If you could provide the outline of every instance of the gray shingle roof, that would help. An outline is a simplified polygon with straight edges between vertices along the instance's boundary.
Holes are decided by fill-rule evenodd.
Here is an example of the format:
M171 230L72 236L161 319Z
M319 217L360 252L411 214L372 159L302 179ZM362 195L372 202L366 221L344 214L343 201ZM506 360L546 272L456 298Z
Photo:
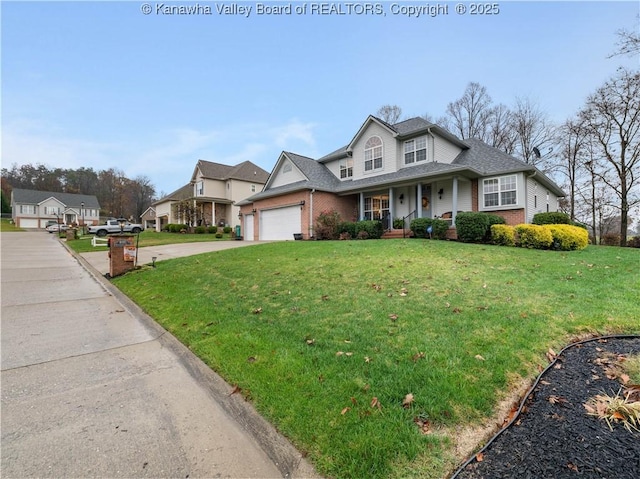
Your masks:
M91 195L51 192L25 189L12 189L12 198L15 203L26 204L38 204L52 197L56 198L67 207L80 207L83 202L86 208L92 208L99 209L100 206L96 196Z
M526 163L496 148L492 147L478 139L467 139L463 141L470 147L458 155L452 164L462 166L471 167L479 172L481 176L485 176L524 171L539 174L537 180L546 186L558 196L565 196L564 191L554 182L534 166Z
M168 201L180 201L189 198L193 196L193 187L191 183L185 185L153 203L155 205Z
M199 168L202 174L205 178L222 180L235 179L259 183L265 183L270 173L249 161L243 162L235 166L231 166L199 159L195 168Z

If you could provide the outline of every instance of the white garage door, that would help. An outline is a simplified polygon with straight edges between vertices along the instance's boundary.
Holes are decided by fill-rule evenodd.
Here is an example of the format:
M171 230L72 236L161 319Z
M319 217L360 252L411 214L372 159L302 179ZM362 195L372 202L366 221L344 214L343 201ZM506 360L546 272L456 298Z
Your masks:
M254 241L254 215L253 214L249 215L244 215L244 230L242 234L243 240L248 241Z
M292 206L261 211L260 216L260 240L294 240L294 234L302 233L301 228L301 210L300 205Z
M39 228L38 219L29 219L21 218L19 221L19 226L22 228Z

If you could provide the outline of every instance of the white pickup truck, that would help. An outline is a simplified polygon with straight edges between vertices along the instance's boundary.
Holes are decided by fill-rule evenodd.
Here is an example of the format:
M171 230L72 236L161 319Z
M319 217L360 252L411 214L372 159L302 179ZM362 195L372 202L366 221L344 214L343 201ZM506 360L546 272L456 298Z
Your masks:
M100 237L108 236L106 235L111 234L115 234L123 232L137 234L144 230L144 227L140 224L134 224L127 221L124 226L122 230L118 221L114 219L112 220L107 220L105 224L89 226L87 230L88 234L94 234Z

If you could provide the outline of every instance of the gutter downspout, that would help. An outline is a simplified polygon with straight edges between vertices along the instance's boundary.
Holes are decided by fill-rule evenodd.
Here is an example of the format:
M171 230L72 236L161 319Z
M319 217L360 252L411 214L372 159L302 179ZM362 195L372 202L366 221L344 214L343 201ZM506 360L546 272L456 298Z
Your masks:
M309 225L308 229L309 239L313 239L313 200L314 196L315 188L310 191L310 197L309 204L310 202L309 211Z
M533 178L537 175L537 171L533 170L535 171L530 175L527 175L525 179L525 200L524 204L525 214L525 223L529 222L528 221L528 207L529 199L528 180L529 178Z

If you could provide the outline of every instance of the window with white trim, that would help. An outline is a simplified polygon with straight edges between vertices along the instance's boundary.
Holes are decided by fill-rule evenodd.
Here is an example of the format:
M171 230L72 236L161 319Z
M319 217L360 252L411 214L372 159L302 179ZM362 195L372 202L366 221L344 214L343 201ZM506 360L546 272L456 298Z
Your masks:
M20 205L20 213L23 214L35 214L35 205Z
M364 161L365 171L371 171L381 169L383 165L382 156L383 158L383 143L380 137L376 136L372 136L367 141L365 145L364 155L365 155Z
M344 159L340 161L340 179L344 179L349 178L353 176L353 159Z
M404 142L404 152L405 164L412 164L418 162L425 161L427 158L427 145L426 136L421 137L410 140Z
M486 179L483 181L484 208L491 207L509 206L517 204L517 179L516 175L511 175L502 177Z
M198 181L196 184L196 196L203 196L204 192L204 182L202 181Z

